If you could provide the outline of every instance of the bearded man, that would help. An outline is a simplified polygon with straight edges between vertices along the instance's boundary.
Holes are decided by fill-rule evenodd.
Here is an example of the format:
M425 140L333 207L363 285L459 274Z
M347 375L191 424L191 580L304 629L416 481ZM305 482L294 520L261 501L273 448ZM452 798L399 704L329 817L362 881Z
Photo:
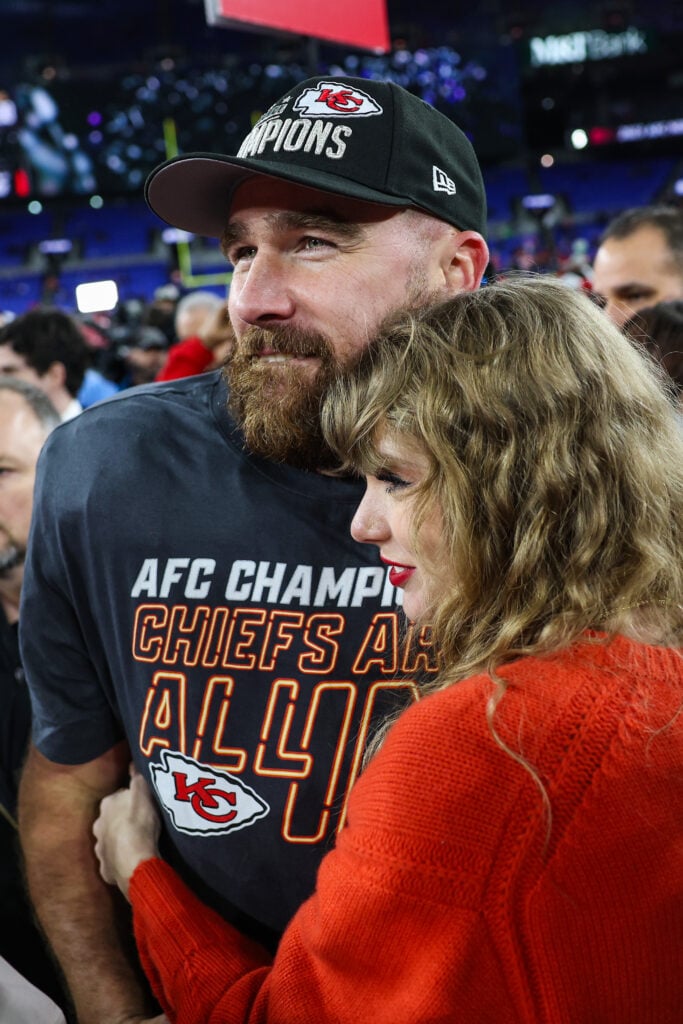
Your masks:
M166 223L220 239L234 271L227 308L236 340L225 372L138 389L93 409L56 434L42 461L24 591L23 618L41 628L26 631L24 658L34 701L35 742L22 783L20 822L35 907L68 979L81 1024L133 1024L154 1013L126 951L111 894L99 879L92 851L91 827L100 798L122 785L131 759L154 789L164 816L164 853L201 897L244 931L272 947L296 908L312 891L318 863L344 819L344 804L374 720L411 689L411 674L435 669L427 639L416 635L405 658L399 659L397 601L384 567L348 535L361 490L358 482L329 475L334 461L321 440L318 406L331 380L350 368L386 314L479 286L487 261L484 188L473 149L455 124L394 84L328 78L307 80L280 99L256 124L235 156L191 154L167 162L150 174L145 191L150 206Z

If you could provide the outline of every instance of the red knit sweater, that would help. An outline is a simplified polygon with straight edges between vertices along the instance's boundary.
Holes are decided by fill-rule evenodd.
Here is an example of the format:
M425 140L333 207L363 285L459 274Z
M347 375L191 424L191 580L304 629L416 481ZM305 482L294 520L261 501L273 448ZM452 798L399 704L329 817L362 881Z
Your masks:
M478 676L424 699L405 712L354 789L346 828L320 868L316 892L293 918L274 960L200 903L162 861L152 859L138 866L130 886L137 939L144 967L169 1018L182 1024L245 1022L388 1024L464 1023L470 1024L680 1024L683 1017L683 716L675 718L683 703L683 661L676 651L638 645L620 637L608 645L584 645L548 658L524 658L500 670L510 685L495 716L499 737L534 766L551 803L550 822L533 776L495 743L487 725L484 707L493 687L488 677Z

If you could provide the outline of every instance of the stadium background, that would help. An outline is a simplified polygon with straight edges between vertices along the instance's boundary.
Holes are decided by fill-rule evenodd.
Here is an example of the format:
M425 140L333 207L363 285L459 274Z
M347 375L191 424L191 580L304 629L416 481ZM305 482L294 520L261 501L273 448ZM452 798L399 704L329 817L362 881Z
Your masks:
M562 274L579 287L589 279L590 260L602 227L623 208L655 201L683 202L683 5L672 0L543 3L535 0L445 4L440 0L387 0L391 49L383 55L335 44L206 25L204 0L1 0L3 50L0 59L0 309L18 314L43 301L74 311L77 284L113 279L121 302L150 301L159 288L174 282L181 291L205 285L223 294L228 280L217 243L168 230L142 203L142 188L147 172L169 154L196 149L234 152L256 117L293 82L319 72L395 79L452 117L469 134L481 161L487 188L492 265L498 272L514 267Z

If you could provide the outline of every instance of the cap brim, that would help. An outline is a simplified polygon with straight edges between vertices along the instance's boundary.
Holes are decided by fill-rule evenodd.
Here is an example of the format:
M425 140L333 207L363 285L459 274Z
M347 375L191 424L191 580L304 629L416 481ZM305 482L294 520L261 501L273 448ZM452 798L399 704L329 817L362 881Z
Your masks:
M220 238L228 222L232 196L237 186L247 179L256 176L264 176L292 182L323 191L388 206L402 207L415 205L404 197L387 195L335 174L263 160L252 160L206 153L193 153L177 157L165 162L150 173L145 185L145 198L152 211L168 224L195 234Z

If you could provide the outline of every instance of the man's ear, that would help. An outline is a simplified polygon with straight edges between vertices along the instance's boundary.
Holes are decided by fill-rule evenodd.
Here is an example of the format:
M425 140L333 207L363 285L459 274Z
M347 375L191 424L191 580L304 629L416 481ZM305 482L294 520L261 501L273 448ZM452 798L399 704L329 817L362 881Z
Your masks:
M50 391L65 387L66 375L66 367L61 361L54 361L48 368L41 378L48 383Z
M448 294L453 295L463 291L475 291L479 286L489 261L489 252L486 240L476 231L459 231L455 230L445 251L442 269Z

